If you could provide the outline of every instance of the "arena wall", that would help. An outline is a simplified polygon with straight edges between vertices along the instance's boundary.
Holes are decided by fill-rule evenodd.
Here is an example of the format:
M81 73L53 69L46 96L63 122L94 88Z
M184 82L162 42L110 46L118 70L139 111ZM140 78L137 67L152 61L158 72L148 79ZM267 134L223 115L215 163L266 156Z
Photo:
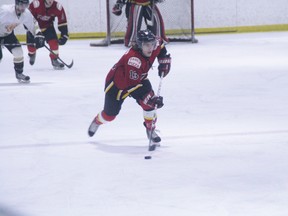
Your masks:
M195 14L195 25L196 33L225 32L258 31L263 31L288 30L288 0L233 0L194 0ZM77 0L58 0L64 7L68 16L70 38L77 38L104 37L106 29L106 0L85 0L81 1ZM187 7L187 0L165 0L168 1L175 1L175 6L169 14L175 17L184 15L180 7ZM25 33L24 29L19 27L15 30L16 34L21 35ZM9 4L14 3L14 0L0 0L1 4ZM166 29L173 28L175 24L171 22L165 23ZM160 3L159 7L161 11L162 6ZM163 5L164 8L165 1Z

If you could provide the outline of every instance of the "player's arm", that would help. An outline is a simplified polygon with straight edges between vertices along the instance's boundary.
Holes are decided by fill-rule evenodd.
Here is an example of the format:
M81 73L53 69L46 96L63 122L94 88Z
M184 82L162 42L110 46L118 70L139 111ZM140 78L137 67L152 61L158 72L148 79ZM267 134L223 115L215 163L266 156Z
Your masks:
M59 30L61 34L59 39L58 41L59 45L63 45L66 44L67 40L69 39L68 28L67 20L65 11L63 7L60 3L57 3L57 10L58 26L58 30Z
M161 77L163 73L163 77L164 77L170 72L171 64L171 58L170 54L167 53L167 50L164 44L161 39L160 52L158 56L157 55L159 65L158 68L158 75Z
M23 24L25 28L26 29L32 34L31 37L35 36L34 37L34 39L36 46L36 48L40 48L44 46L45 42L45 38L40 29L39 25L37 21L33 16L31 12L28 10L26 10L25 14L22 15L25 16L25 20Z

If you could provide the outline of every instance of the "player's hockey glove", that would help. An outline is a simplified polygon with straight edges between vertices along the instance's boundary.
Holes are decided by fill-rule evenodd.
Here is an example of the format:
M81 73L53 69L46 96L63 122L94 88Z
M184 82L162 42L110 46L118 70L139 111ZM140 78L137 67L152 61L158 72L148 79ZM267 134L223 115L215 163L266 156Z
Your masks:
M118 0L112 9L112 13L116 15L116 16L120 16L122 13L122 8L124 4L121 0L119 2Z
M35 44L37 49L43 47L45 43L45 39L44 35L40 32L36 34L35 37Z
M147 108L153 108L153 110L156 106L157 104L157 108L160 108L164 106L163 99L163 97L154 95L154 93L155 92L151 91L148 93L139 101L141 106L143 107L143 106Z
M69 37L66 35L61 35L61 36L58 40L59 45L65 45Z
M160 108L164 106L163 99L163 97L162 96L158 96L157 98L157 96L153 96L148 102L147 104L154 108L155 108L157 104L157 108Z
M171 67L171 59L170 54L168 54L163 57L159 57L158 60L159 64L158 69L158 74L161 78L162 75L162 73L164 78L169 72Z

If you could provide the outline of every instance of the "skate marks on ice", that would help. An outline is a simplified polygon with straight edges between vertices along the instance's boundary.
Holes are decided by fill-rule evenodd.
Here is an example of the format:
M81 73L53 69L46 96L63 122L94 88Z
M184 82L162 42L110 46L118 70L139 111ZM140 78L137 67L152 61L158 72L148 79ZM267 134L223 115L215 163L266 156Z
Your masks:
M66 142L47 142L45 143L43 142L31 144L26 144L12 145L8 143L5 144L0 146L0 150L18 149L33 148L45 148L54 147L52 148L59 147L63 147L67 146L67 147L71 146L88 145L86 141L68 141Z
M89 143L95 146L97 150L108 153L115 154L128 154L135 155L142 154L147 150L147 146L143 145L143 143L142 143L138 145L134 144L128 145L130 144L122 144L126 142L120 142L119 140L118 144L114 140L114 145L113 142L106 142L108 141L103 142L91 141Z
M283 134L287 134L288 136L288 129L286 130L276 130L258 131L248 131L238 132L220 133L196 134L186 135L178 136L174 136L164 137L169 140L187 139L206 138L228 137L236 137L241 136L239 137L257 136L276 135Z
M36 86L41 86L53 84L52 82L35 82L31 81L30 83L17 83L19 82L12 83L14 82L8 83L0 83L0 87L15 87L20 86L18 87L27 86L31 86L29 87Z
M173 146L177 148L188 143L190 147L192 143L199 144L197 140L201 139L222 138L226 138L238 140L245 137L249 139L253 137L263 137L273 135L277 136L286 134L288 136L288 130L269 130L265 131L249 131L225 133L194 134L177 136L162 136L162 141L159 148L158 146L155 151L151 154L159 156L162 154L173 154ZM96 146L98 150L108 153L116 154L141 155L147 154L148 142L147 140L138 138L130 139L121 139L115 140L117 139L111 140L102 139L99 141L89 141L89 144Z
M4 144L0 146L0 150L10 149L33 148L41 148L71 146L91 145L95 146L99 150L110 153L142 154L147 151L148 143L146 139L139 138L135 138L127 139L121 138L123 139L102 139L98 141L89 141L85 140L81 141L77 141L55 142L51 141L31 144L12 145L8 143ZM173 141L184 139L188 140L192 140L201 138L205 139L206 138L237 137L262 136L271 135L275 135L288 134L288 129L286 130L278 130L256 131L248 131L228 133L219 133L195 134L176 136L162 136L163 140L160 145L156 150L157 152L161 149L172 148L168 143L176 143Z

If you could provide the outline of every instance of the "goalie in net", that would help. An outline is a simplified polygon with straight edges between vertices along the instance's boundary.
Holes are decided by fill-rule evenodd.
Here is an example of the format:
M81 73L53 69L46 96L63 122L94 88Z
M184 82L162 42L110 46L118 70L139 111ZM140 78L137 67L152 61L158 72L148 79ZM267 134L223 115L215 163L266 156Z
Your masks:
M164 24L162 16L156 4L165 1L163 0L117 0L117 1L112 10L112 13L118 16L122 15L122 10L124 5L126 6L125 10L125 14L127 19L127 28L124 40L124 45L128 47L133 46L135 43L136 33L140 30L142 25L143 19L148 29L152 31L157 37L161 37L164 42L169 42L168 38L166 37L165 32Z

